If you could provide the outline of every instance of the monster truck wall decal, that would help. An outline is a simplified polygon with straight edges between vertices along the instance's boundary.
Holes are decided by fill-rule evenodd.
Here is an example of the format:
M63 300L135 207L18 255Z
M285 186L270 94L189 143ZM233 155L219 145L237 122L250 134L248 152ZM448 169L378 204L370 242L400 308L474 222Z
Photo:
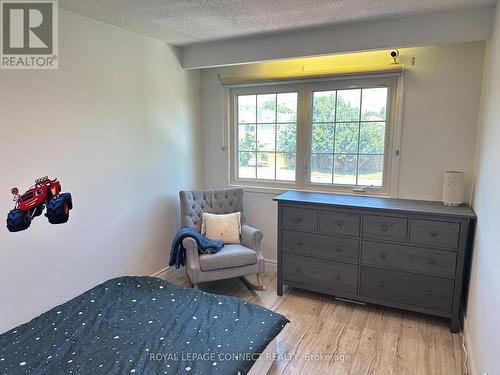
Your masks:
M46 211L45 215L51 224L59 224L66 223L69 218L69 212L72 208L72 198L70 193L61 193L61 185L57 178L51 180L46 176L36 180L34 185L21 196L17 187L12 188L11 191L14 196L15 205L14 209L9 212L7 218L7 227L10 232L16 232L24 230L28 228L34 218L41 215L46 206Z

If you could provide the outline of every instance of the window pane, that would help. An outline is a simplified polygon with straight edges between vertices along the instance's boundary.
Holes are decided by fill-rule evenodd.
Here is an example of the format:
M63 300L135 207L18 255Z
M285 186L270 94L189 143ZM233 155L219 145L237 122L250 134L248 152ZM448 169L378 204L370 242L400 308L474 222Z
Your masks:
M239 123L256 123L256 95L243 95L238 97L238 119Z
M337 91L337 108L336 121L359 121L360 115L360 111L361 89L355 89L353 90L341 90Z
M238 135L238 178L247 178L273 180L278 179L284 181L295 181L296 149L297 92L290 93L278 93L237 96L238 123L237 127Z
M334 160L334 170L333 183L338 184L355 185L356 183L357 155L335 155Z
M332 172L333 156L328 154L311 154L311 182L318 183L332 183Z
M275 112L276 108L276 94L268 94L264 95L257 95L257 122L262 123L276 122Z
M239 151L256 151L256 140L255 125L239 125L238 129L239 147Z
M335 144L335 153L358 153L358 139L359 127L358 123L336 123Z
M257 124L257 146L259 151L275 151L275 124Z
M271 153L257 152L257 178L260 179L271 179L271 180L275 179L275 153Z
M313 97L313 122L331 122L335 121L335 103L336 91L324 91L320 92L314 92Z
M360 146L360 153L371 154L384 154L385 142L385 122L370 122L366 123L361 123Z
M383 155L373 155L368 156L359 156L358 177L358 185L365 185L382 186L384 157Z
M238 178L256 178L256 156L255 152L239 152L239 159Z
M295 175L296 157L295 153L278 153L276 157L276 179L284 181L295 181Z
M335 129L335 125L332 123L323 123L321 124L313 124L312 133L312 145L311 145L313 153L333 153L334 135Z
M277 111L278 109L277 118L277 122L296 122L297 102L297 93L282 93L277 95Z
M386 119L387 88L373 88L369 89L362 89L362 120L369 121L385 121Z
M277 129L278 137L277 143L278 151L289 153L296 153L296 124L279 124Z

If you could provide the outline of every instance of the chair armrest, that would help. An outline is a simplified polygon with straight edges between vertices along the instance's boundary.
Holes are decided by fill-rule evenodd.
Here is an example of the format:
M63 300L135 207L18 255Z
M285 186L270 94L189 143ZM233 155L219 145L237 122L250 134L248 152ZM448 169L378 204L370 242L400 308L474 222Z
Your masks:
M263 233L259 230L245 224L241 229L241 243L245 246L254 250L260 255L260 243L263 237Z
M182 240L182 245L186 250L186 267L200 269L199 258L199 253L197 244L195 239L191 237L187 237Z

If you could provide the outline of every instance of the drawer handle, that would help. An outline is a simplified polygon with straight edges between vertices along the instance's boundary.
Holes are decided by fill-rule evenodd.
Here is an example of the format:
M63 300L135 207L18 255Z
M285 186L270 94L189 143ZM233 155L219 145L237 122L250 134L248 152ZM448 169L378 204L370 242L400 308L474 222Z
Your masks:
M384 286L385 286L383 282L379 282L378 285L379 288L384 288Z
M336 220L335 223L337 226L342 226L342 221L340 220Z
M295 219L295 222L300 223L302 221L302 217L299 217Z
M342 246L338 245L338 247L337 245L335 249L337 252L341 252L342 250Z
M382 232L387 232L388 230L388 225L386 224L382 224L380 228Z
M431 290L427 290L426 292L427 296L432 296L432 291Z
M301 271L302 273L302 268L301 267L297 267L296 270L296 272L300 273Z
M386 257L386 256L385 252L381 252L380 255L381 258L385 259Z
M434 231L430 231L432 232L430 233L432 237L437 237L438 234L437 231L433 230Z
M431 258L428 259L428 264L432 265L435 264L435 260Z
M338 273L335 277L336 280L340 280L341 278L341 277Z
M298 240L297 242L296 240L296 245L299 246L303 245L302 244L302 241Z

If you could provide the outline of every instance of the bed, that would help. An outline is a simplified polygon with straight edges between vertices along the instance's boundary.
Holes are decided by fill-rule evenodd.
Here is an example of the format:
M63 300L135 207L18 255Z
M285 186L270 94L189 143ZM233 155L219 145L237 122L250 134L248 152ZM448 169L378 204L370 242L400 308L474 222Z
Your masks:
M274 339L289 322L284 316L234 297L217 295L197 290L183 288L153 277L135 277L129 276L109 280L71 300L44 313L29 322L0 335L0 374L213 374L248 374L254 365L262 367L263 353L269 353L275 343Z

